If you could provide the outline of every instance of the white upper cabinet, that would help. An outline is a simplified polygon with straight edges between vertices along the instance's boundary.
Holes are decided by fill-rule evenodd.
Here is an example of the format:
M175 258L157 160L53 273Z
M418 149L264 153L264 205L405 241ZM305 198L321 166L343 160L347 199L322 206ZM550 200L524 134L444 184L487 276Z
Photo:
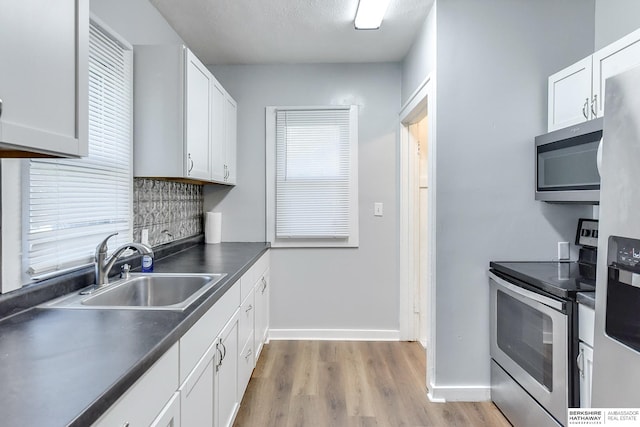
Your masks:
M39 153L60 157L78 157L87 155L88 70L88 51L89 5L87 0L61 0L53 2L44 0L0 0L0 92L0 157L31 157L29 153Z
M235 185L237 178L236 163L237 151L237 104L229 95L225 99L225 158L226 174L225 183Z
M606 79L640 65L640 29L603 48L586 58L550 76L548 82L548 132L588 120L603 116L605 108L604 103Z
M237 115L237 105L235 101L222 86L216 81L214 81L213 90L213 98L212 135L212 181L231 185L235 185L236 181L236 137Z
M636 67L640 64L640 29L639 29L594 53L593 58L593 94L596 100L597 116L603 116L604 112L605 86L606 79L613 76Z
M183 46L160 45L156 46L136 46L134 54L134 95L135 99L134 176L186 179L202 182L226 183L225 153L226 141L225 130L226 122L225 105L228 95L208 70L193 53Z
M548 130L551 131L569 126L590 119L591 117L590 105L591 101L592 57L590 56L560 71L549 77L548 82Z
M187 49L186 54L187 58L185 90L186 94L185 101L186 108L185 113L185 134L187 162L187 177L204 180L211 180L211 160L210 151L211 129L210 121L212 105L211 98L212 93L213 77L202 63Z
M213 104L212 113L212 149L211 153L212 173L212 181L224 182L226 174L225 161L225 130L224 126L225 120L225 91L220 84L216 82L213 86L212 97Z

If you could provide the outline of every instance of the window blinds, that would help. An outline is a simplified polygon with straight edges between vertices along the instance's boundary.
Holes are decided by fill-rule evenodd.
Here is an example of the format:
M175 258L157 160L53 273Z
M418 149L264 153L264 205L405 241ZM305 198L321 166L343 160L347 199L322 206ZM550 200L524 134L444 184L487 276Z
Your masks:
M350 109L320 109L318 110L276 110L276 162L275 217L277 238L348 238L350 230L350 128Z
M110 241L112 248L131 240L132 195L131 138L132 118L131 51L120 44L92 22L90 29L89 58L89 156L82 159L34 159L29 161L28 177L29 183L27 187L29 208L27 245L28 249L27 272L33 276L92 262L96 247L109 233L118 232L118 236Z

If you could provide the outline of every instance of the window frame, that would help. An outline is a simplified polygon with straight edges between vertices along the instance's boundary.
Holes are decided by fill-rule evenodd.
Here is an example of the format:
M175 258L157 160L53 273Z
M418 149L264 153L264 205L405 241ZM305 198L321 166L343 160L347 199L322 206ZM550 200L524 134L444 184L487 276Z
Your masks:
M266 154L265 158L266 230L266 241L271 242L271 247L278 248L319 248L323 247L332 248L357 248L359 244L359 211L358 188L358 107L354 105L330 106L267 106L265 110L265 140ZM283 238L276 238L276 117L276 113L279 110L349 110L350 156L349 202L349 238L297 238L293 237Z

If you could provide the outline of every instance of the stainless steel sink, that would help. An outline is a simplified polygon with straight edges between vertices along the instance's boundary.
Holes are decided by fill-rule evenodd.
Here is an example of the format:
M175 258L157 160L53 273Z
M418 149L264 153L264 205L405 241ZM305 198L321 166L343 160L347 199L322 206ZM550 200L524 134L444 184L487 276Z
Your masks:
M147 273L138 274L134 273L128 278L113 283L89 295L83 295L77 292L57 299L44 304L40 307L55 308L102 309L168 310L184 310L199 297L221 280L227 274L181 274Z

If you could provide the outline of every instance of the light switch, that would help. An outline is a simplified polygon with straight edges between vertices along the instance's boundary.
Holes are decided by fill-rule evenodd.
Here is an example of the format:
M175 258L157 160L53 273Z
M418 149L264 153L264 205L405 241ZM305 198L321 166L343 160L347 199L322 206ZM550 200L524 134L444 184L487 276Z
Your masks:
M379 202L375 202L374 205L374 216L377 216L382 217L383 215L383 203Z
M149 244L148 237L148 229L142 229L141 232L141 241L140 243L147 245Z

